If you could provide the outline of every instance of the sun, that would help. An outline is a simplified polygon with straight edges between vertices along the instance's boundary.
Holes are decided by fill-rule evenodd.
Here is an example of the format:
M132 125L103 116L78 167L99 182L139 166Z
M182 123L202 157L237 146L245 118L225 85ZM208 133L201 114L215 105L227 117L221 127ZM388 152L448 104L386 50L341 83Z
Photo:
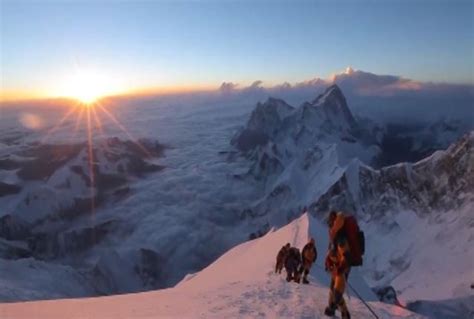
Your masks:
M93 70L76 70L65 82L65 87L60 91L62 91L61 95L67 97L75 99L82 103L84 106L88 106L92 105L103 97L113 93L113 88L112 81L102 74Z

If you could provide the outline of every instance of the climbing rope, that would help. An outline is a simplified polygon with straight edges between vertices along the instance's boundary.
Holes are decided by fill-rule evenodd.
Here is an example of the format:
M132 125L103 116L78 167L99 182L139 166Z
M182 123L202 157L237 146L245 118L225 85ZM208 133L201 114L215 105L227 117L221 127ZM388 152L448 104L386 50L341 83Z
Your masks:
M347 283L348 285L351 289L357 296L362 302L369 310L376 319L380 319L379 318L375 312L373 310L368 304L359 294L352 286L349 282L348 280Z
M362 297L352 286L347 279L347 283L350 288L355 294L369 310L373 316L377 319L379 319L379 317L377 315L364 299ZM326 271L325 269L317 264L315 264L315 266L325 271Z

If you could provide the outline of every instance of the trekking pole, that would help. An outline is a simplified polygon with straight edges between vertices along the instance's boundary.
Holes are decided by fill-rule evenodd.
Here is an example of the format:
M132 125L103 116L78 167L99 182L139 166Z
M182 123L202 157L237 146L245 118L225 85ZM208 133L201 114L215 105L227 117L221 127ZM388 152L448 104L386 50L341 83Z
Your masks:
M372 309L366 302L352 286L347 280L348 287L349 286L351 289L363 303L369 310L376 319L380 319L379 318L375 312Z

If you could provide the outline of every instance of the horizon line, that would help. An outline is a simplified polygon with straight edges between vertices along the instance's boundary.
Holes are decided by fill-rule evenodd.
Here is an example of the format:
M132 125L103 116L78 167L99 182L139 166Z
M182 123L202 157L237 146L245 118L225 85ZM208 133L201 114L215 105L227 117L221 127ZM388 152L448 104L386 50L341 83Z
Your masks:
M312 78L300 81L292 82L285 81L281 82L258 80L249 81L245 83L241 83L230 81L223 81L219 83L210 84L192 85L160 86L152 86L136 88L119 92L114 92L104 95L99 99L102 100L117 98L157 96L165 96L179 94L208 93L219 92L220 87L225 83L234 85L232 91L240 91L250 87L255 83L259 83L258 88L269 89L276 88L283 85L288 84L292 87L318 80L325 81L328 85L335 84L335 77L339 75L348 75L348 69L351 72L361 72L371 74L378 76L395 76L401 79L423 84L448 85L474 87L474 83L464 82L434 81L426 81L409 79L399 75L379 74L348 67L343 71L338 73L334 73L325 78L316 76ZM26 102L39 101L45 102L50 101L58 101L63 100L74 101L75 97L28 91L20 89L10 90L3 90L0 86L0 103L22 103Z

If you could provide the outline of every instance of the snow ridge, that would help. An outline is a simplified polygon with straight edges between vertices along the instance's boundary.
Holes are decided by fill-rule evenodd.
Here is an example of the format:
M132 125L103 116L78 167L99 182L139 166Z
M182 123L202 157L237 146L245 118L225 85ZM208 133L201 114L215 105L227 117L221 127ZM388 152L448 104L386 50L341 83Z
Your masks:
M254 178L263 183L266 192L248 208L245 215L248 225L260 234L275 226L283 225L288 221L298 217L306 209L319 219L324 219L330 210L341 210L357 216L367 237L367 261L361 270L368 283L373 287L393 287L400 300L415 305L413 309L425 309L424 302L438 303L439 308L444 309L446 304L459 306L457 311L450 308L451 313L461 314L463 309L470 309L470 281L473 277L474 261L472 226L474 221L471 213L474 201L474 131L469 132L444 151L438 151L415 163L399 163L378 169L370 167L381 151L376 142L364 139L358 124L354 122L341 91L335 86L329 88L311 103L305 103L288 115L267 142L243 153L251 161L251 168L246 177ZM446 263L446 259L463 261L455 264ZM274 170L267 170L271 163L277 163ZM426 264L430 264L430 271L426 272ZM424 300L420 306L416 300ZM443 289L437 289L441 282Z
M315 219L308 215L303 216L284 227L273 231L258 239L247 242L233 248L203 270L187 278L172 288L151 292L106 297L7 304L0 304L0 312L5 318L12 319L28 317L55 318L142 318L288 318L326 318L323 313L327 301L329 277L322 269L322 257L317 261L318 266L313 268L310 274L311 285L301 285L285 282L283 275L278 275L273 273L275 256L281 246L288 242L300 248L307 242L309 235L317 238L317 248L322 253L327 246L326 235L327 230ZM351 283L377 313L380 318L423 318L403 308L379 302L355 269L351 276ZM371 315L358 298L349 292L348 306L354 318L364 318Z

